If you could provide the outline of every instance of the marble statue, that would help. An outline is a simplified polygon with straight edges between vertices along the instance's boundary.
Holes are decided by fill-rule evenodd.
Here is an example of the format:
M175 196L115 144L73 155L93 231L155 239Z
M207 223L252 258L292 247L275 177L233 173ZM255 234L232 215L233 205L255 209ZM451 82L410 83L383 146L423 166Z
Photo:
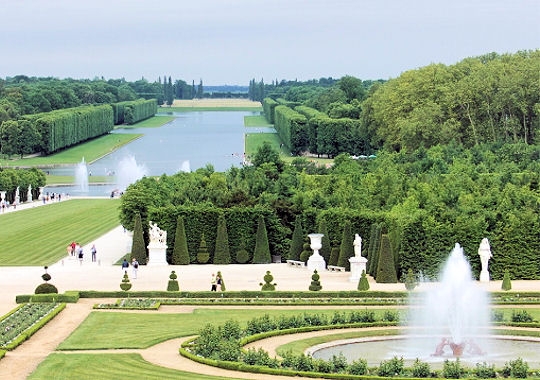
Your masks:
M161 230L157 225L157 224L151 221L149 222L150 226L150 230L149 233L150 237L150 241L151 245L152 243L161 245L166 244L167 231Z
M362 244L362 238L358 235L360 234L355 234L355 238L353 242L355 257L359 257L361 256Z
M488 238L483 238L478 249L478 253L480 257L481 262L481 266L480 281L483 282L488 282L489 280L488 263L492 255Z

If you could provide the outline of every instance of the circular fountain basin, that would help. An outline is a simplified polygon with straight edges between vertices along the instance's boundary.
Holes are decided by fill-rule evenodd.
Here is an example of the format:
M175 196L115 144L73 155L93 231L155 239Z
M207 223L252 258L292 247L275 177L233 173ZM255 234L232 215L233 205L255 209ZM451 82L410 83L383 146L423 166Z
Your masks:
M422 361L429 363L432 369L441 369L445 360L456 359L449 349L439 356L433 356L437 343L443 337L418 337L413 340L407 336L385 336L383 337L369 337L334 341L311 347L305 352L315 358L329 360L334 355L343 354L349 363L358 359L365 359L369 366L378 366L382 361L391 359L394 357L403 358L406 366L411 366L417 358ZM479 339L481 347L485 353L480 355L469 354L465 352L460 358L460 362L465 366L473 368L478 363L494 364L496 368L501 368L509 361L521 358L528 363L530 368L540 368L540 338L515 336L492 336L486 339Z

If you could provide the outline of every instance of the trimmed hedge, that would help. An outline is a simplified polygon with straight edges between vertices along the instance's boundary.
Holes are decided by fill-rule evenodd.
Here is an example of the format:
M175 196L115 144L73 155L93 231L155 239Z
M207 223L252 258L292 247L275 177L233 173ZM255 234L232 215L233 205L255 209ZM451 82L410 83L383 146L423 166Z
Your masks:
M113 128L113 108L109 105L104 105L94 106L90 105L73 108L63 109L49 112L30 115L24 115L21 119L30 121L41 135L41 139L40 149L46 154L50 154L93 138L109 133Z
M28 303L49 302L72 303L77 303L79 299L79 292L75 291L67 291L63 294L58 294L54 293L44 294L20 295L16 295L16 303L19 304Z

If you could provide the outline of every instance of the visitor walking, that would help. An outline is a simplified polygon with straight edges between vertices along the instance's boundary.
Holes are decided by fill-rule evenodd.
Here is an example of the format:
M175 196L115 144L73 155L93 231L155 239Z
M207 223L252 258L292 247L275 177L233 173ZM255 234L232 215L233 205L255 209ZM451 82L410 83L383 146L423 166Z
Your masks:
M217 291L217 281L214 273L212 273L211 282L211 291Z
M122 272L127 272L127 271L129 267L129 263L125 257L122 263Z
M83 249L83 248L79 246L78 253L78 260L79 258L80 265L82 265L83 259L83 254L84 256Z
M97 249L96 248L94 243L91 248L91 258L92 262L96 262Z
M136 258L133 258L132 261L132 266L133 278L135 279L137 278L137 274L139 265L138 260L137 262Z

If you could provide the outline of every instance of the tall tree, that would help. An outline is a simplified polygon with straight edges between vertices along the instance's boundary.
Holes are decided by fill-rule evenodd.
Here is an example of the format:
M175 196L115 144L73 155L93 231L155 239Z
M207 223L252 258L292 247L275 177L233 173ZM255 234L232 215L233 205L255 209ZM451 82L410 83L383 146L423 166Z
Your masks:
M303 249L304 233L302 228L300 215L298 215L295 220L295 224L288 256L288 260L299 260Z
M190 262L189 252L188 249L184 223L183 217L179 216L177 219L177 224L175 234L174 247L171 262L172 265L188 265Z
M223 215L219 215L218 219L217 232L216 237L214 257L213 264L230 264L231 260L226 221Z
M389 238L387 234L383 234L381 238L381 242L377 272L376 281L378 283L398 283L396 268L394 262L394 258Z
M252 262L255 264L262 264L271 262L271 256L267 234L266 225L263 217L259 215L258 221L258 225L256 235L256 243Z
M325 219L321 219L318 229L319 233L323 234L322 241L321 239L322 246L319 252L322 257L324 258L326 263L329 264L331 252L331 241L328 232L326 221Z
M350 269L350 265L349 258L354 257L354 248L353 244L354 238L351 229L351 222L346 222L344 227L341 241L340 250L338 261L338 266L345 267L348 272Z
M146 247L144 242L142 222L141 217L138 212L135 216L132 242L131 259L135 258L139 264L144 265L147 263L147 252Z

